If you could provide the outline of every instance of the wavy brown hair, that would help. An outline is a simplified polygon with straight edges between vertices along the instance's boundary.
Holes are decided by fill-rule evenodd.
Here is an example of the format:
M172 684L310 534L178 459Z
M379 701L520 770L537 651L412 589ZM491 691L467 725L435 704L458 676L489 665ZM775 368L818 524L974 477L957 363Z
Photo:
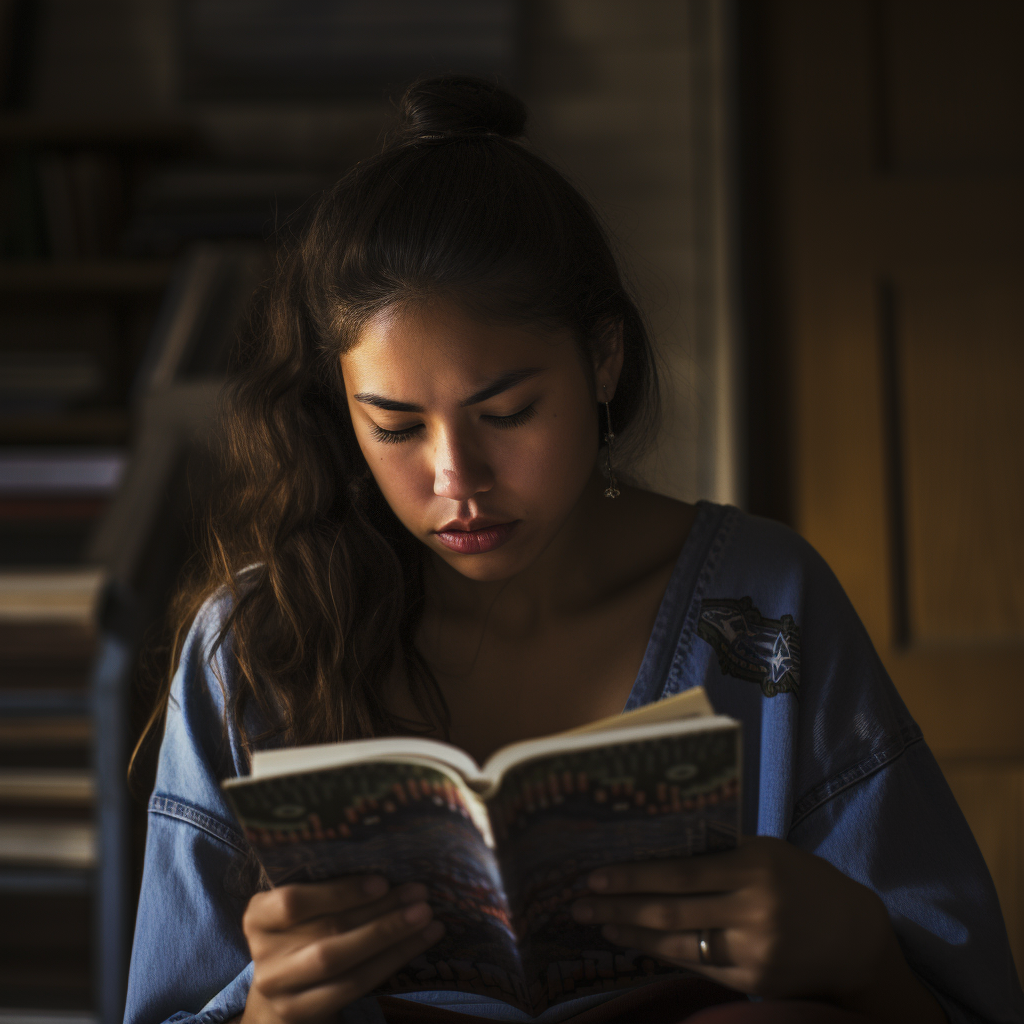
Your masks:
M293 745L407 732L413 724L398 719L381 698L397 660L408 679L422 721L444 733L448 711L437 683L414 641L424 602L423 547L398 521L382 496L358 447L346 403L339 356L355 344L368 320L395 305L438 297L459 302L476 317L569 330L588 352L611 331L621 330L626 358L610 412L622 441L640 448L655 426L658 405L657 376L644 320L628 293L604 232L589 204L562 175L520 143L527 113L519 100L483 80L449 77L415 83L399 102L400 120L378 155L358 165L320 198L301 237L284 255L256 322L257 329L227 396L223 487L210 519L203 570L178 601L177 659L188 625L205 599L220 591L232 597L216 643L228 643L234 671L228 711L248 750L271 739ZM252 710L267 727L253 736L243 726ZM153 722L166 704L168 682Z

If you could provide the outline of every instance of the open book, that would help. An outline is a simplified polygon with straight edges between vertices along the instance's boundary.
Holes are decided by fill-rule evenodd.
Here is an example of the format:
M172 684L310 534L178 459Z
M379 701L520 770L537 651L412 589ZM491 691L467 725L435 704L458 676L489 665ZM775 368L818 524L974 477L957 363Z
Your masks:
M535 1016L554 1003L600 991L623 988L676 969L603 940L598 927L575 923L568 908L586 890L586 875L600 865L719 851L735 847L739 832L740 735L737 721L716 715L700 688L567 732L502 747L481 767L459 748L433 740L398 737L268 751L254 754L252 776L224 781L223 787L273 884L320 881L352 873L381 873L395 885L410 881L426 883L436 918L447 926L443 939L390 980L388 994L433 989L466 991L500 998Z

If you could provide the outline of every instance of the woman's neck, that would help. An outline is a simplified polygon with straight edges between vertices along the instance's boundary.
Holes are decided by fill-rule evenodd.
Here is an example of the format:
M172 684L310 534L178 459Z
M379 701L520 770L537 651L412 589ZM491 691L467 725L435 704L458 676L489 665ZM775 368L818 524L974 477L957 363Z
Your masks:
M696 511L690 506L643 490L626 488L615 502L603 498L603 482L598 478L593 497L582 503L529 570L510 580L481 583L455 574L446 563L428 567L427 602L416 643L436 679L451 714L449 739L481 761L498 747L522 739L576 726L621 711L634 683L668 582ZM419 714L406 689L396 679L393 707L412 722Z

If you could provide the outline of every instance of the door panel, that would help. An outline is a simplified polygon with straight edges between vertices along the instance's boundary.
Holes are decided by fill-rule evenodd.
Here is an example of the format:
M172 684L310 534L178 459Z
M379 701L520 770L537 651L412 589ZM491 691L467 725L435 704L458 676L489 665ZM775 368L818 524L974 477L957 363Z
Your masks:
M940 173L955 174L1024 171L1024 65L1019 56L1024 37L1024 5L1015 0L990 0L966 4L961 0L892 0L876 6L873 12L878 50L876 65L881 80L883 129L891 139L891 163L900 173Z
M1024 73L1018 56L1024 42L1024 5L1003 0L829 0L781 0L765 6L774 104L774 163L791 399L792 506L796 526L832 565L944 770L986 857L1001 897L1019 966L1024 962L1024 357Z
M897 340L902 381L909 622L912 646L1009 645L1024 643L1024 436L1024 405L1020 391L1024 378L1024 265L961 264L943 273L904 274L897 285Z

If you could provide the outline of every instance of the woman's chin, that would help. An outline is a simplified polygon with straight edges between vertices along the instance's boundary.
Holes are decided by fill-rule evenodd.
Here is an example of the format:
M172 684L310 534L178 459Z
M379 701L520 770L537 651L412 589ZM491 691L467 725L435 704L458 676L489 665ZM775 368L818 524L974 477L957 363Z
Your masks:
M460 550L446 544L436 535L432 535L426 543L435 556L464 578L480 583L501 582L515 577L531 565L538 555L537 545L529 543L526 537L518 535L501 545L485 551L472 551Z
M445 563L462 576L476 582L501 582L516 576L526 568L530 560L515 557L511 552L497 551L471 555L461 554L447 550L435 552Z

